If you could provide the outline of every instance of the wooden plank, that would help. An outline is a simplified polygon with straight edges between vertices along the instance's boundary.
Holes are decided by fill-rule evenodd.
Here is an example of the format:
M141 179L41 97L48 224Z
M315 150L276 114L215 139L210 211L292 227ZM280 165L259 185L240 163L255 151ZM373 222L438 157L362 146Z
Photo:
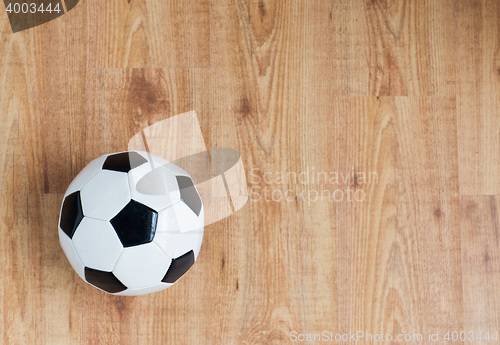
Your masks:
M332 163L328 153L332 145L333 80L330 2L313 0L309 1L277 2L218 1L211 4L211 69L212 147L231 147L239 150L248 169L247 174L255 195L270 195L275 190L283 194L296 195L314 188L320 188L319 184L301 182L298 175L310 171L330 171Z
M481 336L485 337L487 331L492 338L497 331L500 320L500 300L498 293L500 286L500 251L498 233L499 225L500 199L496 197L478 196L462 196L460 202L463 290L464 330L468 332L473 331L476 336L481 332ZM469 344L475 344L479 341L473 341Z
M127 150L129 140L137 133L149 126L166 118L195 109L208 147L210 138L209 117L209 69L89 69L87 82L88 102L87 160L91 160L103 154ZM114 343L127 344L149 343L202 344L211 343L212 325L212 284L211 258L212 252L209 228L207 228L201 252L196 263L184 277L172 287L164 291L150 295L135 297L120 297L108 295L90 286L86 287L87 303L85 323L86 344Z
M211 226L214 246L213 271L215 282L213 335L214 343L221 344L261 343L270 344L289 343L297 334L316 333L326 330L337 333L337 312L336 256L335 204L327 201L307 202L294 200L266 201L262 198L251 201L236 214Z
M85 11L82 5L67 14L50 22L32 29L13 34L6 15L0 17L0 84L3 91L0 96L0 106L2 110L2 152L0 156L0 193L62 193L72 179L83 166L84 151L85 120Z
M338 252L339 328L342 333L359 330L372 334L420 334L428 336L428 332L458 330L462 325L462 303L460 269L460 244L458 210L458 183L455 110L454 98L443 97L433 98L378 97L374 98L337 98L335 115L336 141L334 159L337 172L355 173L354 184L350 178L346 184L339 183L340 190L352 189L352 201L343 200L337 204ZM367 177L376 172L370 181ZM416 340L405 343L422 343Z
M37 303L27 305L26 309L32 309L35 314L35 328L38 339L34 342L56 344L83 344L85 337L83 325L85 306L85 284L73 270L60 246L57 228L59 212L63 198L63 194L44 194L42 195L29 195L27 201L29 238L26 244L28 248L29 269L28 273L33 283L29 285L28 292Z
M460 195L500 195L500 181L498 177L500 173L500 118L499 114L500 104L498 97L500 89L500 60L498 56L498 43L500 35L500 4L495 1L466 1L455 2L455 11L456 15L455 28L457 91L457 108L460 178Z
M310 181L300 182L297 175L309 171L331 171L332 164L329 152L332 143L333 79L330 3L326 1L304 1L284 2L219 1L211 3L211 135L213 147L231 147L241 152L250 188L253 188L253 200L234 215L213 225L214 247L213 269L215 282L214 303L214 343L227 344L254 343L279 344L290 342L292 331L300 334L322 330L337 331L336 236L334 225L335 205L327 200L311 202L296 195L318 189L320 184ZM296 174L294 178L279 180L280 175ZM276 198L266 201L263 196Z
M87 81L87 161L91 160L108 153L127 150L129 141L135 134L159 121L195 109L208 148L209 146L209 74L207 69L89 69Z
M32 282L29 258L29 244L28 232L23 230L28 229L27 208L27 196L1 196L0 210L1 230L4 245L0 253L2 261L1 270L3 279L0 285L2 295L0 299L3 312L1 313L2 343L35 343L36 337L34 314L37 308L32 308L29 304L34 294L27 293Z
M145 1L147 0L132 1L110 0L112 1L91 0L87 2L88 15L88 67L209 67L209 45L208 0Z
M2 266L1 268L2 280L0 285L2 312L1 316L2 342L6 344L82 344L84 337L82 326L84 307L84 284L71 267L60 247L56 228L62 195L58 194L48 195L5 195L0 197L0 229L4 244L1 251Z
M333 0L334 52L335 96L410 96L455 95L455 85L453 45L453 0L393 1L371 1L357 0L353 1Z

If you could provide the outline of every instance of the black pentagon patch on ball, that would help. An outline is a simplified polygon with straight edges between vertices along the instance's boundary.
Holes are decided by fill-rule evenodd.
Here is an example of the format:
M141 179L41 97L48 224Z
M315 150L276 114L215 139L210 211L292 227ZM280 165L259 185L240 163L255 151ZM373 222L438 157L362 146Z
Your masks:
M193 249L192 250L177 258L173 259L169 268L167 272L161 282L170 283L174 283L182 276L186 273L195 262Z
M85 267L85 277L86 281L95 286L109 293L117 293L123 291L128 288L116 278L112 272L101 271L87 267Z
M151 242L155 235L158 216L157 212L150 208L132 199L110 222L114 228L123 246L126 247L134 246Z
M191 178L184 176L176 176L177 182L179 186L180 191L181 199L198 217L201 210L202 204L201 199L193 184Z
M66 197L63 203L61 214L60 223L60 227L68 236L68 237L72 238L77 228L84 216L82 208L80 194L80 190L71 194Z
M115 171L122 172L126 173L135 168L147 162L147 160L136 152L125 152L116 154L107 157L103 165L102 169Z

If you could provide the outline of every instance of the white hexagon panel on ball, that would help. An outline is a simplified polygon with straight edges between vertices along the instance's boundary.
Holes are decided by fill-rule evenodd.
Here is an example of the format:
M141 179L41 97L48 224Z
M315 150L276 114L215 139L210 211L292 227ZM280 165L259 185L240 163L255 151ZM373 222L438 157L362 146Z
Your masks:
M139 295L160 291L171 286L189 270L198 256L203 238L204 212L201 198L189 174L175 165L149 153L137 151L130 151L101 156L94 160L82 170L70 185L64 196L59 219L59 236L61 245L72 267L84 281L105 292L118 295Z

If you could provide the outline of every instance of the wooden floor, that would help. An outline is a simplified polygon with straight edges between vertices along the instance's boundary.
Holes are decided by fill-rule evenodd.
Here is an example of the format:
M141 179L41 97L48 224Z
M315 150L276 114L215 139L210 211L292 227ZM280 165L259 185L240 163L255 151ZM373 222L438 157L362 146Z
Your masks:
M361 331L375 335L423 335L422 341L350 339L341 343L448 344L445 332L466 331L467 344L486 343L471 339L500 331L500 1L488 0L280 0L81 0L77 7L58 19L13 35L2 3L0 7L0 306L0 344L198 344L205 345L319 343L299 340L299 334L347 334ZM57 224L62 197L71 180L88 162L102 154L125 150L132 135L162 119L196 109L207 146L239 149L245 165L251 201L239 212L206 228L202 249L195 265L176 285L160 293L137 297L115 297L103 293L81 281L67 261L58 241ZM429 335L438 333L438 341L429 341Z

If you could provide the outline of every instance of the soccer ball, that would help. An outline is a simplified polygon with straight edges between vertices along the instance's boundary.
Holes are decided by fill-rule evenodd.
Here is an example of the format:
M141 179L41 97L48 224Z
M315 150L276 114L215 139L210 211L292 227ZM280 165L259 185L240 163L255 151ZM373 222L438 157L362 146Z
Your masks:
M203 238L204 220L203 204L189 174L174 164L147 152L131 151L101 156L87 165L70 184L64 196L59 219L59 237L62 248L73 268L84 281L108 293L119 295L139 295L160 291L173 285L194 263L198 255Z

